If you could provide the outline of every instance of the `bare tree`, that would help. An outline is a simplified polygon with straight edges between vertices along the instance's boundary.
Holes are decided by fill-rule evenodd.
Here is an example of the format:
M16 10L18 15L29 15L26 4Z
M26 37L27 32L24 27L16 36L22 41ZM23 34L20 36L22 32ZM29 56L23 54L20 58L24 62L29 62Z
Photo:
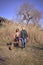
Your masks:
M39 22L41 18L41 12L39 12L39 11L35 9L30 12L30 16L32 17L32 21L35 25L41 23Z
M20 7L20 8L18 12L18 15L20 15L22 19L22 21L26 20L27 24L30 22L31 19L34 24L38 23L36 24L40 23L37 21L39 21L41 17L41 13L37 10L31 5L27 3L26 3L24 4Z

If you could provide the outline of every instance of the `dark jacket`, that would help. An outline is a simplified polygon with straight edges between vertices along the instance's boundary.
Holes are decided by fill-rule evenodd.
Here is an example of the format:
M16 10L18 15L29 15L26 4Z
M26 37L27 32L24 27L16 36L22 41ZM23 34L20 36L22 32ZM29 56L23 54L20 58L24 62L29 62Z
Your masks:
M25 30L21 30L20 34L21 38L27 38L28 36L27 31Z

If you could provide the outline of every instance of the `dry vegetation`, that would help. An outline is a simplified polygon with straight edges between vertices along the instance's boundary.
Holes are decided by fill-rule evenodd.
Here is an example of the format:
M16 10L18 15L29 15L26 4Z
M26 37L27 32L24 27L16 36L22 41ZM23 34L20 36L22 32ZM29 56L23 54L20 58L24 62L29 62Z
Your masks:
M26 24L22 24L22 23L15 23L15 22L11 22L10 20L9 23L3 23L3 26L0 28L0 44L2 44L2 41L3 41L4 44L7 43L7 41L9 41L10 40L11 42L13 42L13 35L14 35L16 28L19 28L20 31L24 25L28 33L29 36L29 38L28 38L30 42L33 44L34 43L34 44L42 44L43 45L43 30L41 29L41 27L38 27L37 25L34 26L33 24L28 24L27 26ZM6 42L4 42L5 40ZM1 41L1 40L3 40ZM11 39L11 40L10 39Z
M7 46L7 44L6 46L7 42L12 42L13 44L13 36L17 27L21 30L21 29L23 25L22 23L16 23L9 21L7 23L3 23L3 25L0 29L0 65L43 65L43 30L41 30L41 28L37 26L35 26L31 24L28 25L28 27L25 23L24 25L28 33L29 37L28 42L27 40L26 48L25 49L17 48L12 48L14 49L10 51Z

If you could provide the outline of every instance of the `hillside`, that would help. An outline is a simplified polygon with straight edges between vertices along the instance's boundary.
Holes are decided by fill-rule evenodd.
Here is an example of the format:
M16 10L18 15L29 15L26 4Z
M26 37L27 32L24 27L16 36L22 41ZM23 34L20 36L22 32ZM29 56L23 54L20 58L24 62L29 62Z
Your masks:
M10 20L7 20L6 22L2 22L2 27L0 27L0 65L43 65L43 30L41 30L41 28L36 25L37 26L35 26L31 24L30 23L27 27L25 23L23 26L23 24L19 22L20 23L16 23ZM13 43L14 41L13 40L13 36L17 27L18 28L21 30L21 29L24 25L27 31L29 36L26 46L26 48L22 49L20 48L22 47L17 48L15 47L14 46L12 50L9 50L7 44L9 42ZM20 45L21 46L21 43L19 43ZM3 20L5 21L5 19Z

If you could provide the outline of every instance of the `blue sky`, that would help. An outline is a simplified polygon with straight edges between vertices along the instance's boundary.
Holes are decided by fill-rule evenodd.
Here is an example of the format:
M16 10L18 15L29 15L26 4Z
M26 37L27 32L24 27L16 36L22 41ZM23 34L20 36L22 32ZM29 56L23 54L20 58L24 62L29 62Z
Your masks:
M43 14L43 0L0 0L0 16L4 17L8 19L13 19L13 15L15 19L16 17L17 11L20 7L20 5L21 5L26 2L27 2L31 4L38 10ZM43 19L41 19L41 24L43 27Z

